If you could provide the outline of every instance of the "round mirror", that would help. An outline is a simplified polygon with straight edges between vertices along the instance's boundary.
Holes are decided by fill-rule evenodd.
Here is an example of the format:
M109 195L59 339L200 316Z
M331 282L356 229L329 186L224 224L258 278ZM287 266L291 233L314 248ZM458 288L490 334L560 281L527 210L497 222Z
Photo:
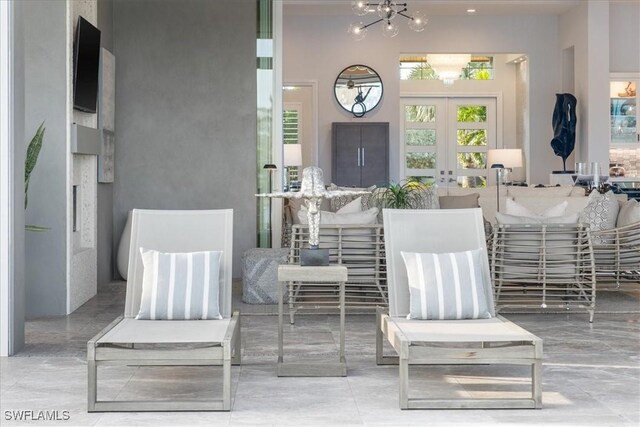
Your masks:
M383 86L381 78L375 70L365 65L352 65L341 71L334 84L334 95L339 105L345 110L351 113L356 117L362 117L377 106L382 98L383 94Z

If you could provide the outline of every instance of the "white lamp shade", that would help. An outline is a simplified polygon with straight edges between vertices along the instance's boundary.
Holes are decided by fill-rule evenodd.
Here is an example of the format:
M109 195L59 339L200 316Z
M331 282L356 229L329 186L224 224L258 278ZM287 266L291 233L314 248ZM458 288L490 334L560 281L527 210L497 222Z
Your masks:
M302 151L301 144L283 144L284 149L283 153L284 157L283 162L284 160L284 167L293 166L302 166Z
M490 167L495 164L502 164L504 168L514 168L523 166L522 157L522 149L493 149L488 151L488 159L487 163L488 167Z

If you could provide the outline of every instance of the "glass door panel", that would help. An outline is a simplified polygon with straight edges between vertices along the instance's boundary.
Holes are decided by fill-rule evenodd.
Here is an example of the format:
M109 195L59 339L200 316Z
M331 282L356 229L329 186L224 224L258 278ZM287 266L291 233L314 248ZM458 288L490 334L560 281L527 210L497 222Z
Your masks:
M610 135L610 143L621 146L628 146L628 144L638 144L640 141L640 135L638 132L638 104L637 81L612 81L610 84L610 120L611 124Z
M423 98L404 98L401 104L403 120L401 134L402 139L401 170L404 178L419 178L423 180L434 180L442 187L454 186L468 188L485 187L487 183L487 150L496 147L496 98L489 98L425 97Z

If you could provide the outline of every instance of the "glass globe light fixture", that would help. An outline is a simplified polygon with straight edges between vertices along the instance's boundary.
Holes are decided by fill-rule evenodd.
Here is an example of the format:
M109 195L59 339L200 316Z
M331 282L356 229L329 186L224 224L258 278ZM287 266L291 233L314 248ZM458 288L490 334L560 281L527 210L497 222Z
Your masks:
M399 32L399 30L398 25L393 22L389 21L388 21L384 24L383 29L383 35L386 37L391 38L396 36Z
M380 18L388 20L394 19L396 16L398 11L398 7L395 1L383 0L378 5L376 9L378 14Z
M352 9L355 14L359 16L363 16L367 14L369 10L368 11L367 1L357 0L356 1L352 1Z
M358 22L356 23L352 23L349 27L348 32L355 41L359 41L365 38L367 31L367 29L362 22Z
M417 10L411 17L408 23L409 28L414 31L419 32L423 31L428 21L428 20L425 14Z

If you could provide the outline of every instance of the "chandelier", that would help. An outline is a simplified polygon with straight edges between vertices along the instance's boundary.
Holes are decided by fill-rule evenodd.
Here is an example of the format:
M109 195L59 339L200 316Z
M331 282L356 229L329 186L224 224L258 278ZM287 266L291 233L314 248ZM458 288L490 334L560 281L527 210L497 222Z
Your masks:
M377 3L371 3L361 0L352 1L352 9L357 16L364 16L370 13L377 13L379 19L367 24L360 22L352 23L349 27L348 31L354 40L358 41L363 39L366 35L368 28L376 24L381 22L383 35L390 38L395 36L399 33L399 28L395 20L398 15L408 19L408 26L414 31L419 32L423 31L428 21L425 15L418 11L410 15L406 13L407 11L407 3L400 3L390 0L384 0Z
M440 80L442 80L445 85L451 85L455 80L459 78L462 73L464 68L466 68L471 60L471 54L428 54L428 62L438 75Z

